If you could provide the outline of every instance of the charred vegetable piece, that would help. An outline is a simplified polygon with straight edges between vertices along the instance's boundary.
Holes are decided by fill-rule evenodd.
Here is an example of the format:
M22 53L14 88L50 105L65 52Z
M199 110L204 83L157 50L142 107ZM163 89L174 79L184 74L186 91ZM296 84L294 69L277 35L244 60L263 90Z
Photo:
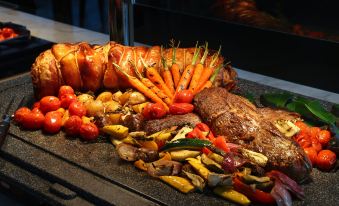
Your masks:
M191 127L186 127L188 126L181 128L178 132L176 136L170 141L173 142L180 139L184 139L186 135L187 134L193 130Z
M149 102L144 102L146 103L137 104L132 106L132 109L137 113L142 113L142 112L144 108L148 103Z
M151 162L157 159L158 159L159 155L158 155L157 151L151 150L144 148L138 148L128 144L124 143L121 143L116 146L117 152L121 159L128 161L135 161L141 159L146 162Z
M158 151L158 146L156 142L154 141L138 141L141 146L141 147L151 150Z
M288 120L278 120L274 122L274 126L283 134L287 137L291 137L298 133L300 130L292 121Z
M242 148L239 149L239 150L241 154L252 162L262 167L265 167L267 163L268 159L266 156L260 153L249 150Z
M187 159L188 158L194 158L201 154L201 152L200 151L184 150L177 150L175 151L171 151L170 154L172 159L178 161L183 161Z
M207 157L207 155L203 154L202 153L201 158L202 163L204 163L208 169L214 172L220 173L224 173L224 170L223 170L221 165L217 163L213 160Z
M209 173L208 175L208 179L207 179L209 187L222 186L232 186L232 176L228 174L223 174Z
M238 178L234 178L233 181L233 186L236 191L241 192L246 195L249 199L255 202L263 204L274 204L275 202L275 200L270 193L267 193L257 189L253 189L251 186L247 185L239 180Z
M246 196L234 190L230 187L226 186L219 186L215 188L214 188L213 192L218 195L227 200L229 200L239 204L242 205L246 206L250 204L251 202Z
M126 138L128 135L128 130L130 130L126 127L122 125L106 125L108 126L104 126L102 129L103 132L110 135L115 138L120 139Z
M134 166L143 171L147 171L147 166L145 162L142 160L140 159L134 162Z
M269 182L270 180L270 178L266 176L262 177L258 177L253 175L245 175L242 177L245 182L245 183L249 184L258 183L262 183Z
M199 177L201 176L188 172L184 171L182 172L188 177L186 178L190 179L193 185L202 192L206 184L206 183L203 178Z
M219 164L223 164L222 163L224 159L224 157L218 154L214 153L210 153L208 156L209 158L213 160Z
M192 166L197 173L206 180L208 179L209 172L210 173L211 173L201 162L201 161L195 158L187 158L188 163Z
M179 162L174 161L170 160L161 159L151 163L147 164L147 170L148 174L154 177L165 176L170 176L177 175L180 173L182 166L183 165Z
M207 147L211 145L211 142L207 140L193 139L188 139L184 138L186 139L179 139L172 142L166 143L162 149L162 150L166 151L167 150L176 150L185 149L200 150L204 147Z
M172 186L180 191L184 193L188 193L194 191L195 188L190 181L184 178L176 176L160 176L159 178L163 181Z

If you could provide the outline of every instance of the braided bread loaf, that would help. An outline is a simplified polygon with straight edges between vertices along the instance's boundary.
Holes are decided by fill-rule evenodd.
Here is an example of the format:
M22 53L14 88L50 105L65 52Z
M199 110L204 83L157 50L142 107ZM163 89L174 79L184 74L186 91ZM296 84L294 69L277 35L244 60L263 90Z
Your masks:
M116 63L126 72L131 75L135 75L133 70L129 62L130 60L134 61L139 71L143 68L140 58L140 56L144 59L146 63L150 65L154 64L160 71L161 67L161 61L160 46L154 46L149 48L140 46L136 47L124 46L114 42L110 42L104 45L98 45L92 46L85 42L73 44L68 43L56 44L50 49L43 52L36 58L35 62L32 66L31 73L34 90L37 99L49 95L56 95L60 86L64 85L68 85L72 87L77 91L91 91L95 92L101 89L116 89L129 87L128 83L123 75L114 68L112 62ZM223 86L231 89L235 84L236 73L230 65L221 70L215 82L214 83L219 86ZM194 48L178 48L176 52L176 63L182 68L191 63L194 51ZM169 66L172 64L172 49L164 49L163 54L166 59ZM223 58L219 57L216 66L223 64ZM210 63L212 54L209 54L206 63Z

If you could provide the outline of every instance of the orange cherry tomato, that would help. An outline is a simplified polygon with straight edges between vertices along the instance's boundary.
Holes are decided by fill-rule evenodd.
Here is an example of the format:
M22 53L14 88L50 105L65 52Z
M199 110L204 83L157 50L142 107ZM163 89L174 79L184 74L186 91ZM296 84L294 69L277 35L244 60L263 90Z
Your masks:
M31 110L29 108L25 107L22 107L18 109L14 114L14 119L17 123L21 124L24 118L24 116L28 115L29 113L30 115Z
M81 137L85 140L89 141L97 139L99 134L99 131L96 125L92 123L86 123L81 125L80 130L79 132Z
M175 103L191 103L193 99L194 96L192 91L190 90L182 90L178 92L175 97L174 100Z
M40 108L43 113L48 113L46 112L54 111L60 108L61 103L59 99L60 98L58 98L54 96L44 96L40 101Z
M79 116L73 115L65 122L64 127L66 134L70 136L74 136L79 135L80 131L80 128L82 124L83 123L81 118Z
M316 137L311 137L311 142L312 146L317 152L317 153L322 150L322 145L321 145Z
M320 144L324 147L326 147L330 141L331 139L331 133L327 130L321 130L318 135L318 140Z
M72 102L69 106L69 113L71 116L74 115L81 117L86 115L86 109L84 105L80 102L74 101L76 102Z
M59 88L58 97L61 99L62 96L66 94L74 94L74 91L72 87L65 85L64 85Z
M190 113L194 110L194 106L192 104L186 103L173 103L169 108L170 115L171 114L176 115L180 115Z
M329 150L323 150L319 152L317 156L317 164L318 168L325 171L329 171L334 165L336 162L336 154L333 152Z
M53 134L59 132L61 128L62 124L62 116L60 112L54 111L50 111L52 112L48 112L45 116L45 120L43 124L43 128L45 132Z
M311 162L313 167L315 167L317 160L317 151L312 147L307 147L309 148L304 148L304 150Z
M77 99L76 95L74 94L65 94L63 95L62 95L60 99L61 101L61 107L67 109L71 103L76 101Z

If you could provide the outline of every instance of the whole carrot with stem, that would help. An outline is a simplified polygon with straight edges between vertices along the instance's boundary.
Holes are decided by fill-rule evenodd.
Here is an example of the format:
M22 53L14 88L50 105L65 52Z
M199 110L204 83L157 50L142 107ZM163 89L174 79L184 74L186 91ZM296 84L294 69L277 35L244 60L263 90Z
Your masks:
M191 64L187 65L181 77L178 85L176 89L176 92L174 96L179 92L183 90L187 89L188 86L192 78L192 77L194 70L195 65L200 52L200 47L198 47L198 42L197 42L194 53L193 57L192 62Z
M172 104L171 99L165 94L157 87L147 78L144 77L138 70L134 62L130 61L130 63L134 69L136 75L140 80L143 84L156 94L159 98L169 106Z
M176 88L177 88L180 80L181 74L179 66L176 62L176 51L178 47L179 49L180 41L178 43L177 47L175 47L175 43L174 40L171 40L172 52L172 62L171 69L170 69L172 74L175 87Z
M113 64L117 70L123 74L127 79L130 84L136 89L142 93L147 97L153 101L161 104L165 107L166 111L169 111L169 107L163 102L161 98L160 98L151 90L146 86L137 78L128 74L121 69L120 66L114 63Z
M213 83L221 68L222 68L226 65L220 64L219 66L213 73L209 80L204 83L201 87L196 90L196 93L198 93L204 89L206 88L210 88L213 84Z
M143 65L146 69L146 75L149 80L150 80L161 90L169 97L170 97L172 101L173 98L173 95L170 90L166 85L164 81L156 69L152 66L147 66L147 65L144 60L140 54L140 58Z
M213 55L212 60L209 65L205 67L200 77L198 86L196 88L193 92L193 94L196 94L198 89L203 86L206 82L207 81L208 81L212 74L214 70L215 65L214 65L216 61L217 61L221 50L221 46L220 45L218 52Z
M175 92L174 84L171 72L170 71L168 68L166 61L166 60L163 55L163 48L161 45L161 59L163 67L164 70L162 74L163 74L164 81L166 85L170 90L172 94L173 96Z
M204 63L206 59L208 52L208 42L206 42L204 48L205 51L204 52L203 56L198 64L196 64L194 69L194 73L192 77L192 79L190 83L189 90L191 90L193 92L197 89L199 82L199 80L201 76L204 69Z

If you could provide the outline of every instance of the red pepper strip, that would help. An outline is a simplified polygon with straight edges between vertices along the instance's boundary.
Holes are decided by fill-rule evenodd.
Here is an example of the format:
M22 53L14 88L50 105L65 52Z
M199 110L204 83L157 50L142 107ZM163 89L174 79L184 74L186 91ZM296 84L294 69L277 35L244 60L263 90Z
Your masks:
M213 152L209 149L205 147L203 147L202 150L203 153L207 155L208 155Z
M213 142L214 145L218 148L222 150L227 153L228 152L230 151L228 147L227 148L227 144L225 138L221 136L218 136L218 138L217 136Z
M203 132L198 128L196 126L193 130L186 135L186 138L195 138L203 140L207 140L208 139L204 136Z
M233 186L235 190L243 194L249 198L251 200L258 203L265 204L275 204L276 202L275 200L270 193L267 193L263 191L256 189L253 188L248 185L247 185L237 178L233 178Z
M214 141L215 138L212 132L208 126L206 124L202 123L199 123L195 125L197 126L195 127L199 128L202 132L208 132L208 135L206 136L210 141Z
M193 129L191 132L187 133L186 138L191 138L192 139L197 138L197 135L195 131Z

